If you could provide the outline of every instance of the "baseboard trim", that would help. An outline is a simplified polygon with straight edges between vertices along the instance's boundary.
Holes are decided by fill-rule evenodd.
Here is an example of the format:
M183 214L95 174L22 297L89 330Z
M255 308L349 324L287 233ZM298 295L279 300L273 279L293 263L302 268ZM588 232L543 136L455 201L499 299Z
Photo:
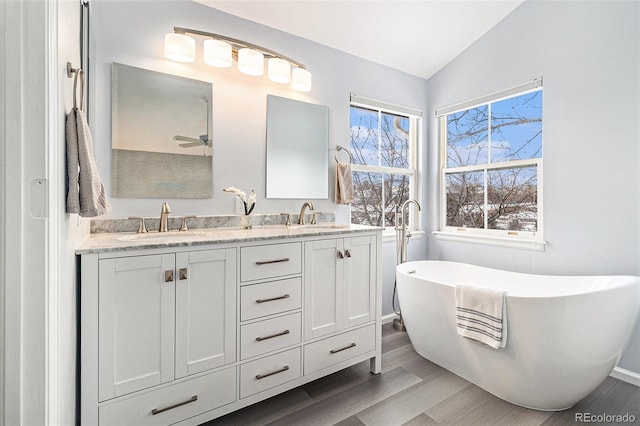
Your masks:
M391 314L384 315L381 317L382 323L383 324L387 324L392 322L395 317L396 319L397 315L395 313L391 313Z
M619 367L615 367L613 371L610 374L610 376L615 378L640 387L640 374Z

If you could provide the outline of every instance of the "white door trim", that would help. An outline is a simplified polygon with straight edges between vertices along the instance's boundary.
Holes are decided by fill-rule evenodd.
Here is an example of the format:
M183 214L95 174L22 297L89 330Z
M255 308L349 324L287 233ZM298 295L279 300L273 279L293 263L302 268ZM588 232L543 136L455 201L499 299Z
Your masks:
M62 425L60 414L60 347L59 343L60 321L60 258L61 242L60 224L64 213L60 208L66 203L60 202L59 197L65 197L64 184L61 180L62 173L61 169L65 163L65 159L58 147L66 142L59 138L63 113L60 106L59 83L60 71L58 57L58 0L50 0L46 4L46 14L45 51L46 63L45 76L47 83L45 95L46 103L46 134L44 139L46 146L46 177L48 184L47 200L48 224L46 234L47 246L47 268L45 281L47 290L46 299L47 311L45 336L46 340L45 360L47 364L46 369L45 412L47 425Z
M59 182L51 173L58 140L56 131L58 124L56 62L57 1L47 2L20 0L2 3L0 15L2 22L1 40L2 68L0 72L1 113L2 155L2 207L0 222L4 263L0 263L2 304L0 314L4 328L1 332L4 339L1 346L4 371L0 371L2 394L0 425L50 424L57 418L57 393L58 373L56 357L50 358L52 353L57 353L57 305L55 301L58 287L57 226L51 226L50 212L55 211L52 197Z

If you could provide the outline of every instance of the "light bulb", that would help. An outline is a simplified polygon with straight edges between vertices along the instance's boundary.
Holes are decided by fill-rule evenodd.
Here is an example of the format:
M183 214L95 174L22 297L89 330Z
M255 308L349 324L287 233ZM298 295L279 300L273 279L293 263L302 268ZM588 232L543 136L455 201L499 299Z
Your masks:
M165 55L168 59L180 62L195 62L195 53L196 43L194 39L184 34L172 33L165 34Z
M296 90L303 92L307 92L311 90L311 85L312 77L310 72L305 69L301 68L294 68L292 74L292 87Z
M219 67L230 67L232 64L232 46L228 43L221 40L212 39L204 40L203 47L203 58L204 62L212 66Z
M284 59L278 58L271 58L268 62L268 75L271 80L278 83L288 83L291 78L291 74L290 63Z
M264 55L260 52L256 50L248 48L243 48L238 51L238 69L243 73L254 76L261 76L264 72Z

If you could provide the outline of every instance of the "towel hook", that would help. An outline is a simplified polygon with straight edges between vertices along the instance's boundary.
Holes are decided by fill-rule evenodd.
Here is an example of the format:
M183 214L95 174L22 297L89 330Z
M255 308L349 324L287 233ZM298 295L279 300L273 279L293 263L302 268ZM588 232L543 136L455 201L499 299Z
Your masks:
M77 72L78 70L78 68L73 68L71 62L67 62L66 65L66 69L68 78L73 78L73 74Z
M349 163L353 163L353 159L352 155L348 149L340 145L337 145L336 148L336 153L334 153L334 158L336 162L340 162L339 161L337 157L337 151L339 151L344 150L347 154L349 157Z
M84 81L83 77L84 73L82 69L79 68L74 70L75 76L74 75L73 94L73 107L74 109L78 108L78 109L82 110L82 106L84 93ZM80 80L80 98L79 107L77 105L77 83L79 78Z

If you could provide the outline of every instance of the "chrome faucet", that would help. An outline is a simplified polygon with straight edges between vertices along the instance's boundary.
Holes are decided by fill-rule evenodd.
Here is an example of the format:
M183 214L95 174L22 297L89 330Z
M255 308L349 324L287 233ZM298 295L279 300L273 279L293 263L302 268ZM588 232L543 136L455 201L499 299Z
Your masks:
M421 207L417 200L413 199L408 199L402 204L401 211L401 217L400 240L400 263L405 263L407 254L407 247L408 239L410 235L407 230L408 214L408 209L410 204L415 204L419 211L421 211Z
M314 210L314 207L312 203L310 202L306 202L302 205L299 216L298 225L303 225L305 224L304 219L305 211L307 207L311 210Z
M167 232L169 231L168 224L168 214L171 213L170 207L168 203L164 202L161 209L160 219L159 232Z

